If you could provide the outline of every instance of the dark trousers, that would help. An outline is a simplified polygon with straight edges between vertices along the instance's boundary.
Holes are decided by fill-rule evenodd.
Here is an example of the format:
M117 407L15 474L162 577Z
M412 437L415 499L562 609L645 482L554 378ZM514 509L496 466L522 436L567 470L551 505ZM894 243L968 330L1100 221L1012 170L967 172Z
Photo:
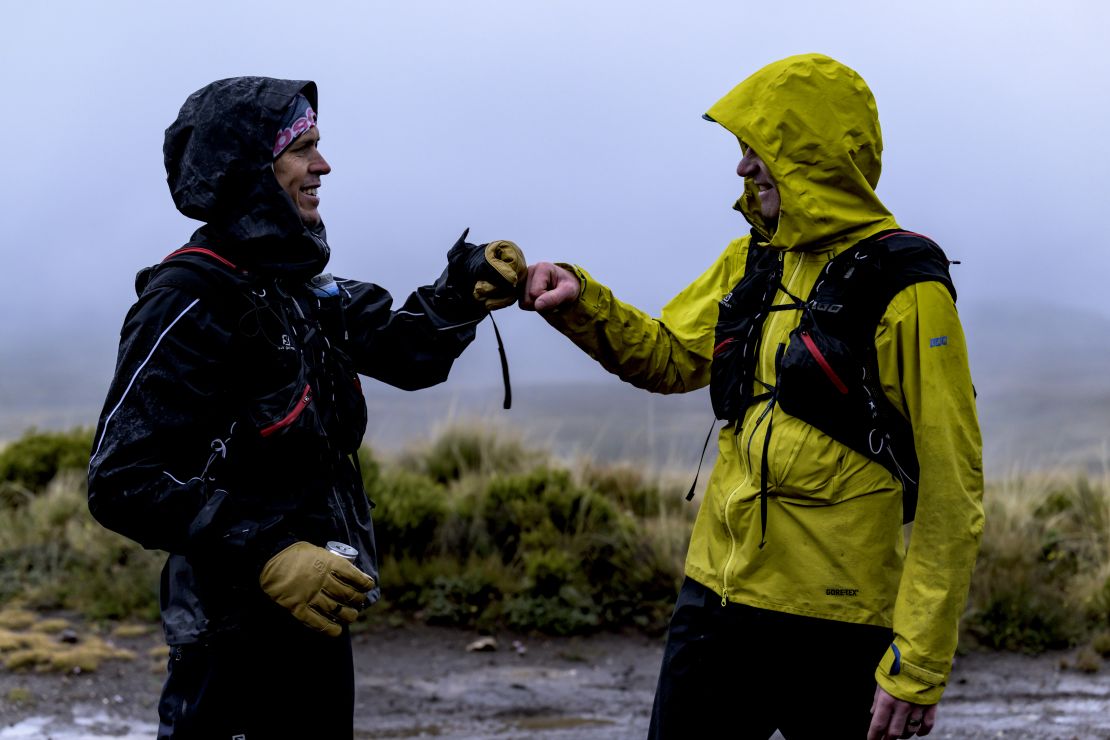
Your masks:
M892 640L891 629L800 616L730 603L722 607L720 597L699 583L688 578L683 583L669 627L649 731L651 740L676 740L706 736L748 740L766 740L778 729L787 740L865 739L867 735L875 686L874 671Z
M335 639L312 631L285 613L275 613L272 619L198 643L171 647L168 675L159 704L159 740L261 740L297 738L349 739L353 736L354 681L351 642L348 632Z

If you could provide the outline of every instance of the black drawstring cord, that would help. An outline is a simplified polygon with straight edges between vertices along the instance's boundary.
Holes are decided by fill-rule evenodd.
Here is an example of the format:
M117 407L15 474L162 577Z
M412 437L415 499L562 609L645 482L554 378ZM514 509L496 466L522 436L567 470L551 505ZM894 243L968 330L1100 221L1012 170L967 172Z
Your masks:
M704 460L708 445L716 425L716 418L711 423L699 460L699 464L692 484L685 498L687 502L693 499L696 486Z
M768 466L768 456L769 444L773 426L773 410L774 400L771 404L771 413L768 419L768 425L763 445L760 475L760 508L761 530L761 540L758 547L762 550L766 543L766 536L768 512L768 493L767 488Z
M770 420L769 427L764 439L763 450L763 456L761 460L761 484L760 489L761 511L761 520L762 524L760 549L765 544L766 516L766 477L767 465L766 456L770 431ZM751 469L751 455L750 446L755 434L765 418L772 414L776 398L775 392L764 394L769 400L767 404L756 421L748 440L746 447L748 469Z
M491 312L489 317L494 328L500 358L504 389L503 409L507 410L511 408L512 397L510 379L506 353L503 342L496 323Z

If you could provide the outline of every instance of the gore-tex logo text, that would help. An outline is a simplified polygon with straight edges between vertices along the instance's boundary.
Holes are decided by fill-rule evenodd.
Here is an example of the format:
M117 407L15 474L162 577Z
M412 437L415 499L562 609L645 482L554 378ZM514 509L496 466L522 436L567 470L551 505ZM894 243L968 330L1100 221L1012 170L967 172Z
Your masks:
M859 592L859 588L826 588L825 594L828 596L845 596L852 597L857 596Z

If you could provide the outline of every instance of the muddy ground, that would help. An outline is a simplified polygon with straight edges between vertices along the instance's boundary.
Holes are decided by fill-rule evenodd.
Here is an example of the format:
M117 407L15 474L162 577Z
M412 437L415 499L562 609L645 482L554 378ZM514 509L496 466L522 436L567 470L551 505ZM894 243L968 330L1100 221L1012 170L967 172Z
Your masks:
M471 652L466 648L477 636L469 632L423 627L403 627L358 634L355 638L357 681L356 738L538 738L588 740L642 738L646 730L661 647L660 641L630 634L557 639L501 635L493 652ZM1004 654L973 654L959 658L932 738L1110 739L1110 664L1094 675L1060 667L1073 656L1061 653L1033 657ZM106 662L96 672L64 675L0 671L0 737L63 740L111 737L133 739L154 737L156 700L163 675L158 633L111 639L135 653L135 660Z

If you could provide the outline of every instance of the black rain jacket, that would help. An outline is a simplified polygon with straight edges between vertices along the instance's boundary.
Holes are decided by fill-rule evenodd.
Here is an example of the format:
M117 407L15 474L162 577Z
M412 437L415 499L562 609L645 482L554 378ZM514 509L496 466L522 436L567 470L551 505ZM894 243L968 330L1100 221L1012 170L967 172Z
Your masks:
M442 383L455 359L472 340L485 309L456 286L467 285L461 253L472 246L460 239L448 255L449 267L435 284L414 291L400 310L393 310L390 293L375 285L320 275L330 256L324 229L307 229L272 173L272 142L288 104L301 91L318 110L315 83L248 77L215 82L190 96L167 131L164 151L169 186L179 211L204 223L185 246L137 276L138 299L125 318L115 373L96 432L89 473L89 506L97 521L149 548L168 551L160 592L163 626L169 644L189 643L264 618L292 618L263 594L257 580L265 561L294 541L343 541L360 550L356 566L378 579L370 503L364 493L355 455L365 430L367 414L358 374L411 390Z

